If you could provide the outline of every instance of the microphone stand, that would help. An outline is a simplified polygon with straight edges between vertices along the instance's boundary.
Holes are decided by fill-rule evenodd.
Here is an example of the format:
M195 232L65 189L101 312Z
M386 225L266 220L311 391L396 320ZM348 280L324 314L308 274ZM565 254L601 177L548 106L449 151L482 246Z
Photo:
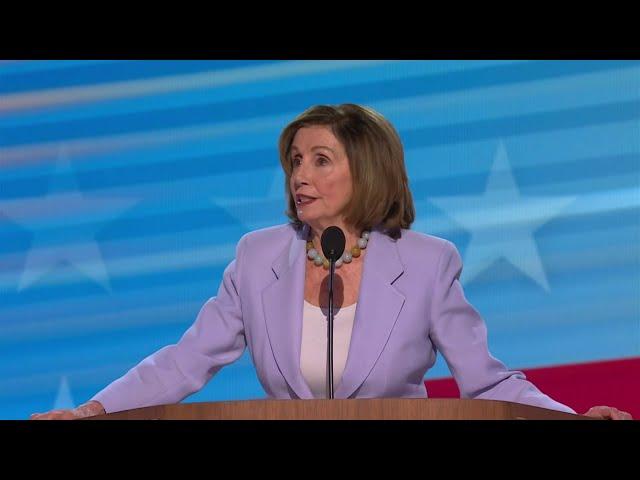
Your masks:
M331 226L323 231L321 238L321 245L324 256L330 263L329 267L330 271L329 276L329 307L327 327L327 386L326 384L327 398L334 399L333 342L334 312L333 295L333 287L335 271L335 265L338 259L342 256L345 246L345 238L344 233L338 226Z
M333 282L335 267L335 260L331 259L330 262L329 291L329 305L327 329L327 384L328 398L333 400L334 396L333 364L333 327L334 322L333 299Z

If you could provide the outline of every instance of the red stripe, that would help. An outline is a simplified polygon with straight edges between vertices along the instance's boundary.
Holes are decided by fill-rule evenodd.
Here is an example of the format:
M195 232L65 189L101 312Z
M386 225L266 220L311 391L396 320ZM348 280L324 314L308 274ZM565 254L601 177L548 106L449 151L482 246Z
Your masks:
M530 381L536 385L540 390L554 399L571 407L579 413L585 413L591 406L604 405L612 406L631 413L635 419L640 419L640 357L625 359L529 369L522 370ZM424 381L431 398L459 398L459 391L454 379L450 377Z

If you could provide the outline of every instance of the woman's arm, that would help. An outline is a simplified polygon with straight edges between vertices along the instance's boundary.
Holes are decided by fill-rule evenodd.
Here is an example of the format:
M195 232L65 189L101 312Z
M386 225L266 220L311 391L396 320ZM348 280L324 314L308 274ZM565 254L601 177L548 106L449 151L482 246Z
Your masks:
M110 384L91 399L100 402L108 413L158 404L177 403L189 395L199 390L224 366L234 361L242 355L246 346L240 298L238 272L242 267L245 237L238 242L236 257L224 271L223 279L216 296L208 300L201 309L194 323L176 344L164 347L146 358L120 378Z
M466 299L459 279L462 269L462 262L459 254L453 243L446 241L442 250L437 270L431 312L431 327L430 336L435 345L442 353L459 387L462 398L488 399L509 401L572 413L576 413L573 409L554 400L537 389L525 376L522 372L510 370L500 361L491 355L488 346L486 325L479 314Z

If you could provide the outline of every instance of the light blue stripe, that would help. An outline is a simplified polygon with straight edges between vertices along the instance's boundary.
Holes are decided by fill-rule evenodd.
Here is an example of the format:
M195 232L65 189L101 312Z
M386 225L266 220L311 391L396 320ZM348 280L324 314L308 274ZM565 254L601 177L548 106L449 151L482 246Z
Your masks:
M607 68L602 66L589 66L577 63L567 65L556 72L557 66L542 64L507 66L510 70L504 73L504 80L493 82L480 81L476 84L474 75L467 74L466 80L448 81L447 77L426 80L421 77L398 80L397 89L392 81L382 85L373 84L343 85L339 88L345 91L343 95L337 94L336 89L326 89L315 92L291 92L281 97L268 95L249 100L233 101L212 105L203 103L196 107L156 110L153 115L131 113L100 119L85 119L74 121L58 121L43 123L33 123L27 128L0 128L0 132L11 145L22 144L28 137L37 142L58 141L66 141L83 136L102 136L134 131L139 132L166 127L179 128L195 124L201 124L216 119L218 123L255 119L256 117L271 116L284 109L301 110L310 106L305 98L310 97L315 99L314 103L336 103L349 98L369 104L398 98L399 96L410 97L426 93L430 94L456 91L456 87L471 87L490 86L507 83L510 76L518 83L528 69L535 72L541 79L558 75L567 75L574 73L596 72ZM629 63L612 63L610 68L629 67ZM618 85L614 84L610 88L615 91Z
M344 72L330 70L331 65L349 63L343 62L326 62L329 70L325 73L315 73L307 75L298 75L292 78L285 77L274 80L255 80L250 83L250 89L245 84L224 86L210 89L202 88L195 91L180 92L158 95L148 95L87 105L85 104L61 107L51 110L13 114L0 119L0 127L26 125L35 122L49 121L53 122L72 119L91 118L116 114L140 112L146 111L150 114L160 107L171 108L195 106L207 103L212 103L307 91L322 88L337 87L431 74L434 75L457 70L461 71L487 67L522 63L518 61L460 61L440 62L404 61L386 62L381 65L366 65L371 62L353 62L353 67Z

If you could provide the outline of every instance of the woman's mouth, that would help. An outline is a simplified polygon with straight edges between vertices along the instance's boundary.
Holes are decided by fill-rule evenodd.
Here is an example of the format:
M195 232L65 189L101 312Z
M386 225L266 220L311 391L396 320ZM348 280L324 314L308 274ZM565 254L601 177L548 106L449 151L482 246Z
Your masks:
M316 198L307 196L305 195L296 195L296 205L301 206L309 205L311 203L316 200Z

